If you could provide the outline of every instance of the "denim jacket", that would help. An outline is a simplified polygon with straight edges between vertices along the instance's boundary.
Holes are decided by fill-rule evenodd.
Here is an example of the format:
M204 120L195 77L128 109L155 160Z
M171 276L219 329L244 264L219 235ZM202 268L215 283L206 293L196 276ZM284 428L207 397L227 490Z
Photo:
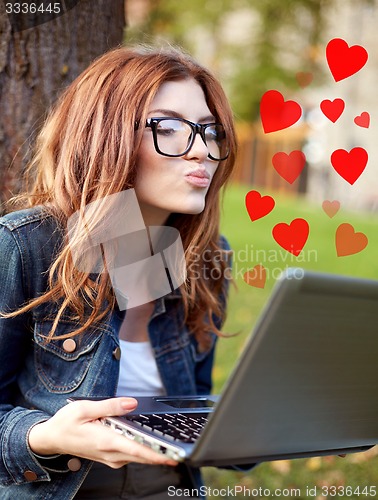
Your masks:
M101 323L101 328L91 328L75 338L76 346L74 352L67 352L63 345L64 340L54 340L47 344L42 339L49 332L58 308L57 304L50 302L37 307L28 313L7 319L0 319L0 499L72 499L80 487L93 462L82 459L80 471L73 472L67 467L68 456L59 456L54 460L39 459L32 453L28 443L28 434L32 426L47 419L68 402L67 397L111 397L115 395L119 376L119 344L118 333L125 313L116 307ZM62 244L63 230L52 216L47 216L41 206L12 213L0 218L0 311L12 311L30 299L44 293L47 288L48 268ZM148 326L149 334L158 367L167 395L189 395L210 393L211 388L211 372L214 354L215 334L210 350L200 353L195 339L182 324L183 311L180 291L176 290L155 302L155 307ZM60 335L72 331L76 326L69 317L62 317L56 333ZM223 239L223 248L229 248Z

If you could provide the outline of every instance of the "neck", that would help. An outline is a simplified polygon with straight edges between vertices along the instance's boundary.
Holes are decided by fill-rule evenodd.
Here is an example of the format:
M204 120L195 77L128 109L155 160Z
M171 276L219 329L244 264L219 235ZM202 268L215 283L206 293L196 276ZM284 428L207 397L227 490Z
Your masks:
M169 212L163 209L158 208L149 206L148 205L140 204L140 207L144 221L146 226L164 226L170 214Z

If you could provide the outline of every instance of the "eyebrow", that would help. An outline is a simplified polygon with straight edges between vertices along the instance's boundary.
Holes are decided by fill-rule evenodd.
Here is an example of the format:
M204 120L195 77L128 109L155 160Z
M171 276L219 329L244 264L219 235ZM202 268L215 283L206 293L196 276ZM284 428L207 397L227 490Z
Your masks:
M164 109L158 108L160 109L156 109L149 111L148 115L158 113L168 116L166 117L172 117L186 119L182 114L173 110L168 109ZM212 123L216 121L214 116L212 115L206 115L206 116L199 119L198 122L212 122Z

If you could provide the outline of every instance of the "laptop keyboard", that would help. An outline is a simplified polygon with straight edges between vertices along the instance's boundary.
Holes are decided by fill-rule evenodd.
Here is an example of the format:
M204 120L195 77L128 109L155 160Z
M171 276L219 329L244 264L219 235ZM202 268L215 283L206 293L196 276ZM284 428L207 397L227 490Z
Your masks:
M143 429L154 432L156 435L163 436L173 441L178 440L187 443L194 443L199 436L201 431L208 421L208 414L190 413L176 414L149 414L147 415L141 414L134 416L127 416L127 420L131 420L136 424L141 426Z

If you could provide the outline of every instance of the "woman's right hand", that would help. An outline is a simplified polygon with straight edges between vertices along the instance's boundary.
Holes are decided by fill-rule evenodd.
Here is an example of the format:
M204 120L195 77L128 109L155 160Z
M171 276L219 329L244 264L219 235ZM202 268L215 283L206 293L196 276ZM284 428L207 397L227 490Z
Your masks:
M62 408L48 420L34 426L29 433L29 444L32 451L38 455L67 454L103 463L112 468L119 468L130 462L136 462L150 464L178 465L176 462L153 451L149 448L116 433L111 429L102 424L98 419L109 416L121 416L135 409L138 402L132 398L119 397L98 401L81 400L71 403Z

